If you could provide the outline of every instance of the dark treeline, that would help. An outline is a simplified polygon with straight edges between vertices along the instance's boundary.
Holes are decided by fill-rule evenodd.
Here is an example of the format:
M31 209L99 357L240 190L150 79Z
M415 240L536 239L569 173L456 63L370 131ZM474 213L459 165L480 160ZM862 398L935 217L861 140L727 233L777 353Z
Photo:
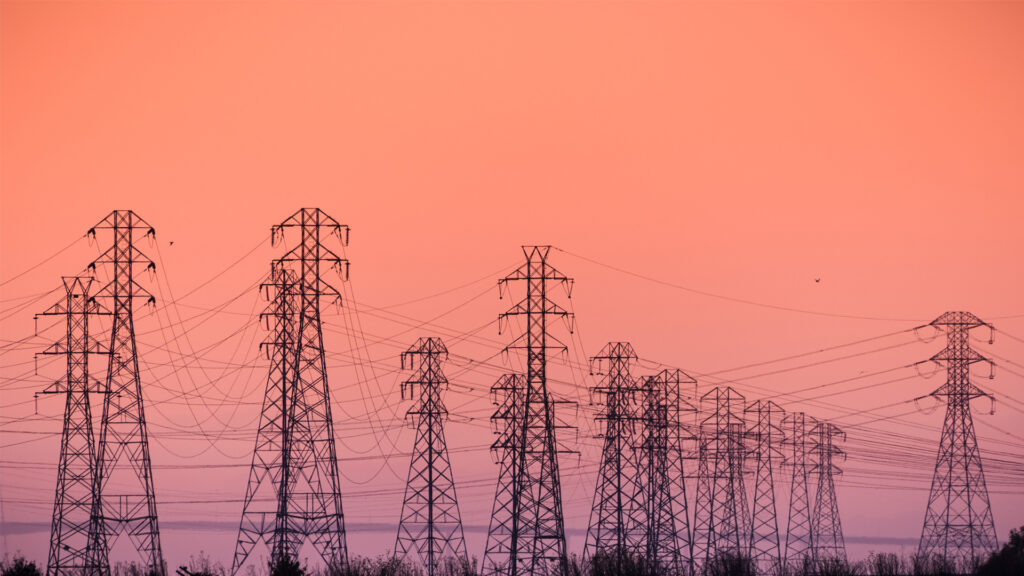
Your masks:
M937 555L925 558L917 555L899 555L891 553L871 553L867 559L850 564L833 558L773 572L757 571L750 559L728 555L721 556L698 572L697 576L836 576L1018 576L1024 575L1024 526L1010 531L1009 542L976 566L964 567L952 565ZM286 558L261 570L251 565L242 576L427 576L423 566L389 555L374 558L358 556L351 558L348 567L340 569L309 568L296 561ZM570 558L568 576L685 576L647 563L643 557L630 554L602 554L585 560L575 555ZM177 576L229 576L226 567L201 554L190 559L188 565L177 568ZM449 557L442 560L433 572L433 576L480 576L478 561ZM0 561L0 576L43 576L35 563L18 556ZM135 564L121 563L113 566L111 576L151 576Z

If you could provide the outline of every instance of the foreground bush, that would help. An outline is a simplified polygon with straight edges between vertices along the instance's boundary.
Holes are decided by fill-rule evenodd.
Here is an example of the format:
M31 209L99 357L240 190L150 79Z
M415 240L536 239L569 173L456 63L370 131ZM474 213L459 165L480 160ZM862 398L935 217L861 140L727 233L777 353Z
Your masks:
M23 556L15 556L13 560L9 561L6 557L0 562L0 576L41 576L41 572L34 562L27 561Z

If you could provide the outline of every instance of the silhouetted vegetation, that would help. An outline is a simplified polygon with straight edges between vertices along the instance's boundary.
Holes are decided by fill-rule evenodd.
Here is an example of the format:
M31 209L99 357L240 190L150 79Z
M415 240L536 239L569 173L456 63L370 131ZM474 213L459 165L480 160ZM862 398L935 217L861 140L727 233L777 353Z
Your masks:
M1024 574L1024 525L1020 529L1011 529L1009 540L1001 549L990 556L987 561L980 565L976 571L976 576L1019 576Z
M0 562L0 576L41 576L41 572L34 562L28 561L22 556L18 555L9 561L6 557Z

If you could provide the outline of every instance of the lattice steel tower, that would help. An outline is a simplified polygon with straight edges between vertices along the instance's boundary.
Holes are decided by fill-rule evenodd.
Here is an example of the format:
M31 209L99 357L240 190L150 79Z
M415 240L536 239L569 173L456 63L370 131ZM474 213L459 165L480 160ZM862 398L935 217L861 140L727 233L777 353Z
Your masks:
M665 370L656 375L645 378L642 420L644 429L640 463L646 523L645 544L645 558L648 569L658 574L687 575L692 574L692 547L686 495L683 440L693 440L691 426L683 422L683 413L696 411L680 389L682 384L694 384L694 391L688 398L695 398L696 381L680 370Z
M415 399L418 387L418 403L408 411L407 415L416 421L417 430L395 548L396 556L413 559L426 568L427 576L433 576L443 558L453 558L468 562L463 530L452 472L444 435L443 422L448 414L440 395L449 383L441 370L441 363L447 356L447 349L439 338L421 339L402 355L402 366L416 371L402 386L402 398Z
M506 489L510 500L506 507L510 515L492 520L484 562L484 574L500 574L512 576L523 574L567 574L568 568L557 454L561 450L556 438L555 404L547 387L547 351L552 348L564 350L564 346L549 333L548 318L554 316L571 321L571 314L550 299L548 289L553 284L563 284L570 298L572 281L547 263L550 246L525 246L523 250L527 261L523 266L499 282L499 289L505 289L510 282L525 281L526 297L499 317L499 324L517 316L525 316L527 330L505 349L520 349L526 352L526 373L519 414L512 420L517 438L509 443L510 455L515 462L508 466L502 466L501 472L512 474L512 479L499 478L496 490L496 505Z
M621 573L630 557L646 555L645 537L646 533L645 486L640 459L642 448L642 436L641 407L644 396L640 380L630 375L630 367L638 358L629 342L610 342L591 361L591 373L605 375L603 384L592 388L595 393L603 397L603 408L596 418L605 421L604 440L601 459L584 553L585 560L601 554L610 557L614 562L616 570Z
M88 360L90 354L106 354L106 347L89 335L89 317L103 313L98 304L89 294L92 277L65 277L63 281L66 294L62 300L40 315L61 316L66 320L65 336L40 354L65 356L66 370L63 377L43 390L41 394L64 394L66 399L46 576L79 576L96 573L98 567L94 565L88 538L92 511L95 504L95 447L89 393L104 393L103 385L90 377Z
M491 388L493 400L496 407L491 417L492 426L496 437L491 446L491 450L499 467L498 480L485 550L482 573L488 575L503 575L509 573L514 510L514 489L519 464L517 442L522 437L517 432L521 430L523 398L526 387L525 376L518 374L504 374Z
M747 515L744 507L745 491L742 471L745 422L743 410L746 404L744 397L731 388L717 387L701 396L701 412L708 415L701 421L699 466L694 524L694 561L702 562L705 571L709 570L709 565L727 556L738 557L746 552Z
M788 570L801 570L811 562L812 540L811 517L811 503L808 484L810 468L809 461L812 453L813 443L810 435L816 421L802 412L795 412L785 416L782 423L785 431L784 444L791 451L784 464L792 470L784 563Z
M274 327L270 373L232 567L232 573L236 573L259 541L269 543L272 563L284 560L297 561L303 543L308 541L330 569L345 569L348 559L334 433L321 327L320 300L326 296L340 304L340 293L321 277L321 266L325 264L347 277L349 263L322 244L328 235L347 246L349 229L318 209L303 208L271 230L273 244L283 237L286 229L299 228L300 242L272 265L271 280L267 287L275 295L268 315ZM272 512L262 503L268 499L275 504Z
M988 394L970 382L970 365L980 362L993 363L970 347L969 330L983 326L990 328L990 341L993 327L968 312L947 312L929 324L947 333L947 346L930 359L937 363L945 363L948 381L930 395L946 401L947 407L918 553L926 556L939 555L964 570L998 546L997 539L970 408L970 401Z
M751 452L756 460L756 467L749 556L757 572L765 574L781 574L781 560L774 480L774 471L777 465L782 459L781 444L782 436L781 421L784 415L783 409L777 404L771 401L758 400L748 405L747 411L756 416L756 421L748 431L748 438L753 441L754 446Z
M155 239L155 230L131 210L115 210L87 232L94 240L99 230L110 230L113 244L88 267L95 272L98 265L107 268L111 280L94 295L112 315L112 322L103 409L96 455L95 502L91 516L89 535L92 563L104 576L110 573L108 553L121 535L127 535L140 555L148 571L161 575L165 573L157 515L156 502L134 328L134 305L137 300L154 305L156 299L136 282L138 268L155 272L155 265L137 248L136 241L142 236Z
M834 481L834 476L843 472L834 462L844 458L845 454L836 444L837 439L845 440L845 433L832 423L818 422L811 432L814 439L815 465L813 470L817 475L817 487L811 521L812 558L816 567L820 568L823 562L830 560L837 560L845 566L847 559Z

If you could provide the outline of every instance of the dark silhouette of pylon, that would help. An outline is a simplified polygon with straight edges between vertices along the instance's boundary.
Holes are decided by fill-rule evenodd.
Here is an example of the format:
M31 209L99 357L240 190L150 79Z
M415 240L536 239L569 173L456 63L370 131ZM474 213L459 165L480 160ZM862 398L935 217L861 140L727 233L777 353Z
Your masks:
M645 378L642 421L644 429L641 456L641 474L646 522L645 545L645 558L648 569L657 574L688 575L692 573L692 551L685 483L683 440L692 440L690 426L683 422L683 413L696 411L689 399L695 398L695 392L685 397L681 389L681 383L697 385L694 379L680 370L665 370L656 375Z
M441 369L441 363L447 356L447 349L439 338L421 339L401 356L403 369L414 369L416 373L402 384L402 398L415 399L418 387L418 403L406 413L416 420L417 430L395 548L396 556L413 559L426 568L427 576L433 576L443 558L468 559L454 481L444 435L443 422L448 414L440 394L449 384Z
M781 444L782 436L781 421L784 415L783 409L777 404L771 401L757 400L748 405L747 412L752 413L757 420L748 431L748 438L754 442L751 453L756 460L752 517L752 530L748 555L758 573L767 574L781 574L781 558L774 481L774 470L782 459Z
M814 440L815 466L812 472L817 473L817 487L812 514L811 525L812 561L816 567L821 567L822 563L835 559L845 566L847 559L834 481L834 476L843 472L834 464L835 460L840 460L846 455L836 444L837 439L845 439L845 433L833 424L819 421L811 431Z
M155 298L136 282L138 268L155 272L155 264L146 257L135 243L142 236L155 239L155 230L131 210L115 210L87 232L94 240L99 230L109 230L112 236L112 245L88 266L94 273L98 265L107 267L111 281L93 295L113 314L102 416L96 454L95 498L89 530L90 551L95 557L90 563L104 576L110 574L109 551L120 536L127 535L143 561L148 572L163 575L166 569L163 560L149 447L134 327L134 303L140 299L147 304L155 304Z
M524 406L523 397L526 387L525 376L518 374L504 374L491 388L493 400L496 407L491 419L496 437L490 448L499 466L498 480L485 550L482 573L486 575L506 575L510 566L512 525L514 500L514 488L519 462L516 456L520 450L514 445L520 438L521 423Z
M811 513L811 503L808 484L811 467L810 461L813 445L810 435L816 421L802 412L794 412L786 415L783 419L784 436L783 443L789 450L789 455L783 463L792 470L784 563L788 570L801 570L811 562L812 542Z
M947 347L930 358L933 362L946 364L948 381L930 395L936 398L945 399L947 406L918 553L924 556L939 555L959 569L966 571L998 545L980 454L970 409L970 400L989 395L970 381L970 365L983 361L992 367L992 362L970 347L969 330L983 326L990 328L990 341L993 327L968 312L947 312L929 324L947 333Z
M743 412L746 403L744 397L731 388L717 387L701 396L701 412L708 415L701 421L697 492L694 525L694 559L702 563L705 571L714 563L727 556L742 557L747 551L744 533L747 523L744 517L745 488L743 478L743 454L745 423Z
M510 492L509 518L492 523L484 565L485 573L515 576L522 574L567 574L568 567L557 453L561 450L556 438L555 404L547 388L547 353L550 348L565 350L564 346L549 333L548 318L555 315L571 322L572 315L548 297L550 284L563 284L570 298L572 281L547 263L550 246L527 246L523 248L527 262L498 283L500 291L516 280L527 284L526 297L499 317L499 326L515 316L526 316L526 331L505 349L521 349L526 351L526 371L520 409L515 419L507 421L516 427L513 433L519 437L509 443L510 456L515 462L500 471L512 474L512 479L499 478L496 489L496 503L506 489ZM507 560L496 555L506 555Z
M613 560L616 571L621 573L630 558L646 554L645 484L640 459L642 450L641 417L640 407L643 396L641 381L630 374L630 365L637 360L637 355L629 342L610 342L591 361L591 373L605 376L602 384L593 388L594 392L603 397L603 407L596 419L605 421L603 448L584 553L585 560L601 554Z
M64 394L66 398L46 576L80 575L95 574L98 568L91 563L95 560L89 545L89 530L95 499L95 447L89 393L104 393L104 386L90 376L88 359L90 354L107 354L107 348L89 334L89 317L103 313L97 302L90 296L89 289L93 279L89 277L65 277L63 281L66 293L65 298L40 315L66 317L66 335L40 354L61 355L66 357L66 370L63 377L43 390L41 394Z
M328 235L336 236L343 245L347 245L349 229L318 209L305 207L271 229L273 244L283 239L286 229L299 228L300 242L273 264L271 285L277 298L272 306L276 341L271 354L271 369L240 526L232 570L235 574L258 542L266 542L272 525L270 540L271 562L297 561L302 545L308 541L331 570L346 569L348 561L338 467L321 326L320 299L327 296L340 305L340 293L321 277L321 265L326 264L347 278L348 262L322 244ZM267 510L261 510L257 502L263 495L272 496L276 504L272 524Z

